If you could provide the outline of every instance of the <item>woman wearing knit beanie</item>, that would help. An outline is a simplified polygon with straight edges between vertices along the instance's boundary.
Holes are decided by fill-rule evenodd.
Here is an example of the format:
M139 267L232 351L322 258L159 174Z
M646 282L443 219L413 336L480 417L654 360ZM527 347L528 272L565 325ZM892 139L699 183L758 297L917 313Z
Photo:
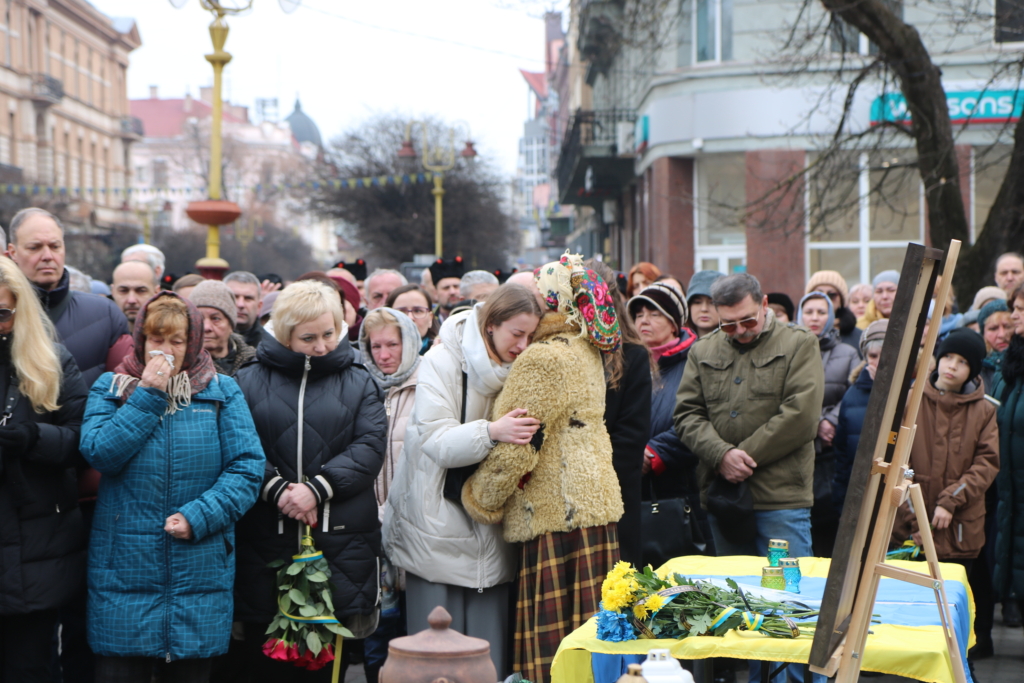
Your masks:
M899 272L894 270L887 270L879 273L874 277L871 284L874 289L873 297L864 314L857 322L856 327L864 331L872 322L881 319L888 319L890 315L899 282Z
M806 285L805 294L817 291L826 294L830 300L834 311L835 325L839 332L840 341L852 347L859 352L859 343L861 332L857 327L857 316L849 309L850 301L849 291L846 281L839 272L830 270L822 270L813 274Z
M653 378L650 424L650 435L644 452L642 500L684 498L695 513L705 540L712 539L711 530L704 511L699 506L700 490L696 472L697 458L680 440L673 423L676 396L691 346L697 339L697 335L685 326L688 315L686 302L677 290L661 283L654 283L628 301L628 311L648 350L658 365L659 377ZM673 558L654 556L649 546L644 553L641 566L657 566ZM644 535L662 533L663 529L643 528ZM714 547L706 546L702 551L713 556ZM689 554L697 553L701 548L694 548Z

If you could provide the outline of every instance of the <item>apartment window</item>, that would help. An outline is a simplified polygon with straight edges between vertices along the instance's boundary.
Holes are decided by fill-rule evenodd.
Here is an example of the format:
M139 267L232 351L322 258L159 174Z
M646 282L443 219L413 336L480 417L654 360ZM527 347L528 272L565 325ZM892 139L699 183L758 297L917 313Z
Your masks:
M1019 42L1024 41L1024 4L1019 0L995 0L995 32L994 39L996 43Z
M901 268L907 243L924 241L923 190L912 153L908 150L891 150L872 154L850 154L824 167L820 175L809 178L810 219L816 222L808 243L808 271L837 270L851 283L870 282L872 276L883 270Z
M849 53L865 55L877 55L879 51L878 46L871 42L856 28L846 22L837 13L832 13L832 21L830 43L830 48L833 53ZM883 0L884 4L901 20L903 19L903 0Z
M733 59L733 0L696 0L695 40L696 62L708 62L727 61Z
M165 188L168 184L168 168L166 160L155 160L153 163L153 186L159 188Z

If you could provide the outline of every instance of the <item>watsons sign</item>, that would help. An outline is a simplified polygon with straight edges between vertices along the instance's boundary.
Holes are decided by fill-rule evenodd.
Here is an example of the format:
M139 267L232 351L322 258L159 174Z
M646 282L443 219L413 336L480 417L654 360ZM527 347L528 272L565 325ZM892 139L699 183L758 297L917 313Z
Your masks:
M946 93L947 103L952 123L997 124L1017 122L1024 109L1024 91L996 90L998 91L959 91ZM889 93L876 98L872 104L870 116L871 125L887 122L909 123L911 118L904 95L897 93Z

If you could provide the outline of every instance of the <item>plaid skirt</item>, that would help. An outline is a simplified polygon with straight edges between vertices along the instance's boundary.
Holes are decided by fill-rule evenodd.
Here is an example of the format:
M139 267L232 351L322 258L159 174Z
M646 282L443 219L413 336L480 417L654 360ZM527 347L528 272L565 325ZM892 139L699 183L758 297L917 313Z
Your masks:
M607 573L620 558L616 523L607 525L546 534L525 543L521 547L514 646L514 668L533 683L547 683L552 662L561 640L584 623L598 611L601 598L601 587Z

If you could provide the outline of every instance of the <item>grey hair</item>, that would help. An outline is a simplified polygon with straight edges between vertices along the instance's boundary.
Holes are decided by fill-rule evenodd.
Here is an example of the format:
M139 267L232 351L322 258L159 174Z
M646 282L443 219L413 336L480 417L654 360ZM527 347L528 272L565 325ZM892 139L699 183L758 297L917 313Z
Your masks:
M1018 252L1013 251L1009 252L1006 252L1000 255L996 260L996 265L1005 258L1009 257L1013 257L1019 260L1024 264L1024 255Z
M371 288L371 281L375 278L381 275L390 274L398 276L401 282L401 286L404 286L408 284L407 278L399 271L392 269L378 268L373 271L366 279L364 283L365 290L368 294Z
M69 276L69 288L72 290L87 293L91 293L91 277L76 268L66 265L65 268L68 272Z
M460 281L460 295L465 299L470 298L473 287L480 284L491 284L498 285L499 282L496 276L489 272L481 270L475 270L467 272L463 275Z
M429 268L424 268L420 273L420 284L423 288L427 286L428 280L432 285L432 277Z
M166 259L162 251L156 247L148 244L136 244L128 247L122 251L121 258L122 263L127 258L137 253L145 255L145 262L148 263L155 273L159 272L162 273L165 267Z
M253 273L246 271L235 271L230 273L223 278L224 283L236 282L248 285L254 285L258 288L261 288L260 280Z
M159 289L159 279L157 276L156 271L148 261L134 261L123 262L115 267L111 276L111 284L113 284L118 269L127 264L139 264L144 265L149 268L152 275L152 281L155 288Z
M49 218L55 222L58 227L63 231L63 226L57 217L44 209L36 207L30 207L18 211L12 218L9 225L9 236L10 242L16 244L18 231L25 221L32 216L41 216Z
M735 273L724 277L720 278L711 285L711 298L715 306L735 306L748 296L758 305L763 299L763 294L759 281L753 276L748 273Z

